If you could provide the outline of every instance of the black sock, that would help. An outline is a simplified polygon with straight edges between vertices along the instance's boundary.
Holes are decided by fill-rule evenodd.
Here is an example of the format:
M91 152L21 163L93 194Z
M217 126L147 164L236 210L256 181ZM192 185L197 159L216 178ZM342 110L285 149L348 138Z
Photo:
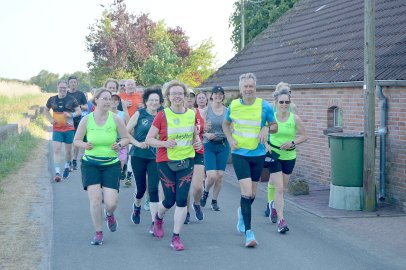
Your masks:
M217 203L217 200L212 199L212 203L211 201L212 204Z
M255 199L255 197L251 197L251 205L252 205Z
M208 191L204 191L204 192L203 196L207 198L209 194L209 192Z
M251 201L250 197L245 196L241 196L241 200L240 203L241 207L241 211L242 213L246 231L251 229Z
M179 234L173 233L173 237L178 236L179 236Z
M157 214L156 212L156 216L155 216L157 220L162 220L164 218L159 218L158 212Z

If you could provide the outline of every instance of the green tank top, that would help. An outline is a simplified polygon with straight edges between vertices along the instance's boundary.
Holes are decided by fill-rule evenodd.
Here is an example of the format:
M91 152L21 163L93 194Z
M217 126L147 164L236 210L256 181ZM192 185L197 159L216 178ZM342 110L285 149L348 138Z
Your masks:
M278 125L278 132L274 134L269 134L269 140L273 145L280 146L286 142L294 141L296 136L296 125L294 116L291 112L288 118L285 122L280 122L277 118L277 114L275 111L275 119ZM296 150L289 151L281 150L271 146L272 151L274 151L280 155L279 160L292 160L296 158Z
M87 120L86 133L87 141L92 143L93 149L89 150L85 150L84 160L91 162L98 165L109 165L118 162L118 153L112 149L112 145L116 142L117 136L117 129L112 112L109 112L108 118L105 123L101 126L97 125L94 118L94 113L89 114Z

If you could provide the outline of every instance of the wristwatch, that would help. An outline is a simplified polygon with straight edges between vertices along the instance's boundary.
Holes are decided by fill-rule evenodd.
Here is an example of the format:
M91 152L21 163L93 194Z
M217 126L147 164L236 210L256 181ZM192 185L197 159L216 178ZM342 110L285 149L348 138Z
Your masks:
M292 147L295 147L296 146L295 141L291 141L292 145Z
M122 147L122 146L120 142L118 144L121 149Z

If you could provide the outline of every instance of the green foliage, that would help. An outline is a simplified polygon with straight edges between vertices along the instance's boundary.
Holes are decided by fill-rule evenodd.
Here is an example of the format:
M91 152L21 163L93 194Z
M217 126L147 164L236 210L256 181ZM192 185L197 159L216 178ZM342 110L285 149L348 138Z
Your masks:
M253 1L245 0L245 15L244 13L245 21L245 43L247 44L270 25L278 19L295 4L299 0L273 0ZM241 51L241 2L239 1L234 3L234 11L229 19L229 26L233 29L231 39L235 52Z
M87 92L90 91L90 90L93 85L91 82L90 76L88 73L80 71L77 71L72 74L65 74L60 78L67 81L70 76L76 76L77 78L78 84L77 89L81 91ZM56 88L56 83L55 85L55 90ZM101 86L103 85L98 85Z
M34 76L35 77L30 78L29 82L32 84L38 85L44 92L56 92L57 81L59 80L59 74L53 73L50 72L45 70L41 70L38 75Z
M214 56L211 51L213 47L204 42L196 48L196 52L189 45L189 39L181 27L169 28L164 21L155 22L150 19L148 14L135 15L128 12L124 0L115 0L103 13L101 19L89 27L90 32L86 39L87 48L93 55L93 59L88 65L92 81L100 84L110 77L121 79L131 78L144 85L159 84L177 78L180 74L191 85L198 85L202 82L202 78L207 78L214 70ZM192 70L193 65L199 69ZM203 61L203 56L208 58Z

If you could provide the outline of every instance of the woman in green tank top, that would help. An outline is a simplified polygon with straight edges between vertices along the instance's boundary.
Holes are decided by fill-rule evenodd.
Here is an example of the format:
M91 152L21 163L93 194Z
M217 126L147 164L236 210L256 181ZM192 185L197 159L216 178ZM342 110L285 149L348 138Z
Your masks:
M94 103L97 105L95 111L82 119L78 127L74 140L74 145L86 149L81 163L82 181L84 189L87 190L90 204L90 211L96 233L91 244L96 245L101 245L103 240L102 225L102 196L104 196L104 210L107 220L107 225L110 231L114 232L117 228L117 221L113 214L118 202L118 197L120 170L120 163L118 157L118 152L122 147L126 147L129 142L129 136L123 121L115 114L110 111L112 96L111 92L105 88L98 88L95 93ZM85 134L87 138L87 142L83 141ZM117 142L117 134L121 139Z
M284 200L283 196L284 190L287 186L289 179L294 167L296 159L296 146L301 143L307 140L304 124L298 115L294 114L289 110L291 102L289 91L286 87L275 94L275 102L277 109L275 113L275 119L278 125L278 131L274 134L270 134L267 149L271 153L266 159L270 173L270 177L268 187L268 193L269 207L271 211L270 218L273 223L278 222L278 233L286 233L289 229L284 218Z

